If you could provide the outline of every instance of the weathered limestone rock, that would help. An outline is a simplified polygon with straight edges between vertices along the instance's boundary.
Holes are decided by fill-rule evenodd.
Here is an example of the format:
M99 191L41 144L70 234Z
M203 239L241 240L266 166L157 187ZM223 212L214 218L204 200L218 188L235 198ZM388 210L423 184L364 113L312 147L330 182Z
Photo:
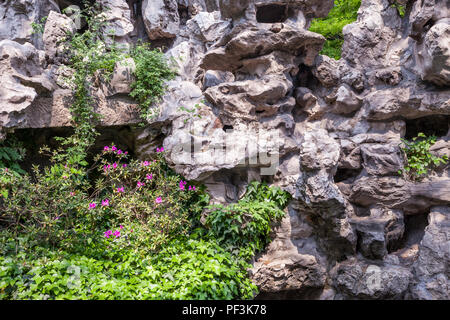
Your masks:
M327 135L326 131L320 129L313 132L306 132L304 138L300 151L300 166L301 172L297 184L297 192L294 197L299 200L299 208L309 213L315 223L316 232L323 235L321 240L321 245L326 248L329 254L337 258L341 258L354 252L356 244L356 237L353 230L350 225L347 217L346 200L333 181L333 176L336 170L340 154L340 146L336 141Z
M111 25L102 31L108 43L113 38L126 48L147 34L152 45L161 47L177 69L177 77L167 83L167 92L154 107L156 117L127 135L137 157L146 158L162 145L169 165L179 174L205 184L213 202L230 203L240 199L251 181L268 181L293 195L287 215L274 230L273 240L255 260L251 275L260 288L261 298L339 299L448 299L448 220L450 200L450 166L442 165L420 182L409 181L398 173L405 163L399 148L400 138L410 137L422 130L439 137L430 152L440 156L450 155L449 132L450 102L449 75L450 44L449 25L450 11L446 0L397 1L407 6L406 17L401 18L390 0L362 0L357 21L345 27L342 57L339 61L319 54L326 38L307 30L313 17L326 17L334 1L304 0L147 0L143 1L101 0L111 11L103 13ZM66 33L76 31L71 19L61 14L54 1L6 0L0 6L0 138L4 137L3 129L65 127L71 126L72 87L61 80L74 72L67 63L63 40ZM105 84L99 72L90 80L95 110L104 116L101 126L131 125L139 121L138 106L128 95L133 78L134 61L128 59L117 63L111 81ZM31 23L48 14L44 35L31 34ZM61 1L59 5L64 6L80 1ZM428 227L423 219L428 213Z
M41 19L48 15L51 10L59 12L59 8L53 0L8 0L0 2L0 41L5 39L18 42L22 44L26 42L30 42L40 49L43 47L42 39L40 34L33 34L32 23L41 23Z
M403 168L403 157L399 145L391 144L363 144L360 149L363 162L363 166L370 175L376 175L383 176L392 174L396 174L397 172Z
M52 62L56 64L61 63L67 63L67 57L66 57L68 48L65 42L68 34L73 34L76 30L76 26L72 19L64 15L54 11L50 11L48 18L47 18L43 35L44 48L50 62Z
M17 127L26 126L27 120L25 116L25 112L31 105L39 94L45 94L53 90L54 85L49 75L45 73L42 67L44 59L44 52L38 50L28 42L23 45L16 42L8 40L2 40L0 43L0 76L2 85L0 91L0 127Z
M421 76L423 80L431 81L440 86L450 86L450 17L447 18L432 26L425 36L423 44L418 53L419 63L418 67L421 71Z
M341 299L402 299L407 291L409 283L412 278L411 272L406 268L397 265L383 264L373 264L372 263L354 259L350 259L336 265L330 272L333 282L334 287L342 294Z
M127 58L127 59L117 62L115 66L113 74L109 82L102 84L105 86L103 90L109 96L113 96L117 94L127 94L131 92L131 85L135 79L133 73L136 67L133 58Z
M178 6L176 0L144 0L142 7L144 21L148 36L152 40L164 38L175 38L179 31L180 18L178 12Z
M418 258L414 264L413 268L416 278L414 282L414 286L411 291L411 299L442 300L447 300L450 298L449 293L449 285L448 279L450 275L449 267L450 261L450 225L449 218L450 210L448 206L443 207L433 207L428 218L429 224L425 230L425 234L419 246L419 254Z
M131 12L129 6L125 0L102 0L100 1L105 10L105 14L107 25L104 29L103 32L105 36L108 43L112 43L113 40L128 47L130 40L131 33L134 31L134 26L131 20Z
M268 246L264 254L257 259L252 270L252 279L257 284L260 289L259 297L264 298L276 297L297 298L307 298L318 294L323 288L325 284L325 269L321 264L324 257L318 253L313 235L313 229L297 211L290 205L287 215L276 229L274 239Z
M352 217L349 222L355 227L359 240L359 245L358 249L367 259L382 259L388 252L387 250L389 246L395 242L400 240L403 235L404 231L403 213L398 210L391 210L380 207L375 207L370 210L370 215L365 217Z

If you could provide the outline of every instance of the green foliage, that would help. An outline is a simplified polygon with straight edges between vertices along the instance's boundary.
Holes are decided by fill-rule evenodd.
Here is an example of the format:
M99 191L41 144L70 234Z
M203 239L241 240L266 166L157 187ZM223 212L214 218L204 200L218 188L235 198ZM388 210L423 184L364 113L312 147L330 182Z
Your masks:
M396 8L399 15L399 16L403 18L404 17L406 12L406 8L405 5L397 4L399 3L395 2L391 5L391 7Z
M37 254L30 252L20 252L16 255L0 256L0 299L146 299L221 299L252 298L256 287L250 282L245 271L248 265L241 261L237 261L219 246L209 241L184 239L173 243L156 256L150 256L143 259L134 256L130 253L124 252L121 261L107 261L81 255L64 253L56 254L50 251L41 252Z
M333 8L330 12L327 18L322 18L314 19L312 22L309 30L323 35L327 40L325 43L321 54L327 55L337 60L341 58L341 52L343 41L343 35L342 31L344 26L357 20L357 12L361 4L361 0L336 0Z
M127 55L123 52L114 44L106 47L105 40L101 31L107 26L107 23L105 15L100 14L101 10L99 4L83 9L78 13L81 19L85 20L87 24L86 30L82 33L68 34L66 41L68 45L68 51L70 58L70 66L74 71L73 76L68 81L73 87L73 96L74 100L70 109L72 116L72 123L75 131L73 135L67 138L58 138L65 150L61 149L54 153L54 162L64 162L70 165L76 165L87 166L85 159L87 150L93 143L98 134L94 128L100 119L100 115L94 111L94 101L90 93L94 76L100 77L105 81L109 81L114 69L116 62L124 59Z
M32 181L28 175L17 176L7 172L0 176L0 190L7 190L7 196L0 198L0 259L0 299L251 299L258 290L247 277L248 260L268 242L272 223L282 217L289 197L279 189L255 182L250 184L245 197L232 206L209 206L204 228L198 219L210 201L203 187L189 188L188 183L169 169L161 152L154 159L147 161L131 160L123 151L109 145L95 160L95 166L86 171L69 166L51 166L41 172L35 167L35 177ZM100 171L100 177L90 185L85 172Z
M267 185L256 182L254 182L249 185L246 196L237 203L228 206L216 205L209 207L209 212L205 220L205 226L208 228L207 237L215 239L228 250L248 259L263 248L270 241L271 223L280 219L284 216L284 209L289 199L289 195L278 188L269 188Z
M200 108L201 108L200 104L196 104L193 108L189 108L181 106L180 108L179 106L179 110L183 112L186 112L189 117L190 118L185 119L184 122L185 123L186 123L195 118L201 119L202 117L199 113ZM204 101L201 102L204 103Z
M31 24L31 26L33 30L32 34L38 34L42 35L44 33L45 25L46 21L48 17L46 16L41 18L40 22L37 22L37 23L33 21Z
M42 151L51 155L52 165L41 169L33 165L33 178L26 174L18 175L11 170L1 169L0 182L0 299L248 299L253 297L257 289L247 276L248 260L268 242L272 223L281 218L289 197L279 189L258 183L250 184L246 196L235 205L208 207L209 197L202 186L190 185L168 167L161 150L151 159L144 161L130 159L126 153L114 146L105 146L104 151L95 157L90 167L87 161L87 152L97 136L95 126L100 118L93 108L94 102L90 92L93 79L100 76L107 82L117 61L130 56L112 45L106 46L100 31L106 25L97 8L89 7L80 13L87 22L87 30L81 34L68 35L67 39L73 76L69 81L74 89L74 102L71 109L75 133L67 138L58 138L62 146L54 151L44 147ZM174 76L161 52L150 50L146 45L138 45L132 54L136 61L136 81L132 94L141 104L145 117L149 119L152 104L164 93L164 82ZM0 153L3 159L13 159L10 151ZM202 225L200 217L209 211L205 220L206 228Z
M25 155L26 151L23 147L22 144L13 138L10 138L0 143L0 168L7 168L12 171L12 174L23 174L26 172L20 167L19 162L22 161Z
M141 117L145 120L149 120L157 116L159 111L152 105L159 101L160 97L164 94L166 87L165 82L174 78L176 74L169 64L162 51L155 49L151 49L149 44L139 44L132 50L131 55L135 62L136 68L134 73L135 79L131 86L132 90L130 96L134 98L138 101L141 111Z
M402 139L404 146L401 148L405 155L407 163L404 167L404 170L399 171L400 174L405 173L413 180L419 180L430 171L433 167L447 163L448 157L445 155L441 158L434 155L429 151L431 146L435 143L437 138L434 136L427 137L424 133L419 133L417 137L415 137L410 141Z

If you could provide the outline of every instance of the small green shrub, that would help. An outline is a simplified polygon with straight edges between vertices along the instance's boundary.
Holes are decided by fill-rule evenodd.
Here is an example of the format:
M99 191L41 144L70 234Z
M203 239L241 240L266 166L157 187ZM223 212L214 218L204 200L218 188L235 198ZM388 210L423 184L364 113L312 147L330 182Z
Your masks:
M228 250L248 259L263 248L270 240L271 224L276 221L280 220L284 215L284 209L287 204L289 197L287 193L278 188L269 188L267 185L256 182L252 182L248 187L245 197L237 203L228 206L216 205L209 207L209 212L205 220L205 225L208 231L206 236L212 239L216 239L220 244Z
M391 7L396 8L399 15L399 16L403 18L404 17L406 12L406 8L405 5L397 4L399 3L395 2L391 5Z
M25 155L26 151L23 147L23 145L14 138L8 138L8 139L0 143L0 168L7 168L12 171L13 174L24 174L25 172L18 163L23 160Z
M38 34L42 35L44 32L45 24L48 17L46 16L41 18L40 22L31 22L31 26L33 30L32 34Z
M159 111L154 108L153 104L159 101L160 97L164 94L166 87L166 81L173 79L175 77L176 73L171 67L168 62L162 51L155 49L151 49L149 44L139 44L132 50L131 55L135 62L136 68L134 73L135 79L131 86L132 90L130 96L138 101L141 111L141 117L145 120L149 120L157 116Z
M344 40L342 31L344 26L357 20L357 13L361 4L361 0L336 0L333 8L330 12L327 18L322 18L314 19L312 22L309 30L323 35L327 40L324 45L323 49L321 53L337 60L339 60L341 56L342 45Z
M436 166L447 163L448 157L445 155L441 158L434 155L429 151L431 146L436 142L436 136L427 137L424 133L419 133L417 137L414 137L411 142L402 138L403 145L401 148L403 151L407 162L403 170L398 171L401 174L406 173L408 177L414 180L418 180L420 179Z

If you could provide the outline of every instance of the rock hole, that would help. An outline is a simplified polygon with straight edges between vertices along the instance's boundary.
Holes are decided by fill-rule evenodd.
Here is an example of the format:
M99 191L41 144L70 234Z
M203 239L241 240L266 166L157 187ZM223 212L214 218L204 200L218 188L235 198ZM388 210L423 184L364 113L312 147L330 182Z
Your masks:
M186 25L186 24L189 19L189 14L188 7L178 4L178 11L180 19L180 25L182 26Z
M234 129L233 126L229 125L224 125L222 129L223 129L223 131L227 132L228 130L232 131Z
M421 132L427 136L431 136L433 135L439 137L446 136L449 131L450 125L450 116L442 115L433 115L414 119L406 120L406 130L405 139L410 140L415 137Z
M405 227L404 232L402 238L395 242L389 243L388 248L387 246L388 253L394 252L400 250L407 250L415 245L420 243L425 233L425 229L428 224L428 217L429 211L421 214L405 215L404 220Z
M335 175L334 176L334 181L335 183L342 182L347 180L356 178L360 173L361 170L356 169L338 168Z
M296 77L292 80L294 80L294 87L301 87L312 88L317 86L317 80L314 76L311 70L311 68L303 64L299 64L299 70Z
M287 18L287 7L286 5L278 4L268 4L270 5L265 5L257 7L256 10L257 10L256 15L257 22L262 23L274 23L285 22Z

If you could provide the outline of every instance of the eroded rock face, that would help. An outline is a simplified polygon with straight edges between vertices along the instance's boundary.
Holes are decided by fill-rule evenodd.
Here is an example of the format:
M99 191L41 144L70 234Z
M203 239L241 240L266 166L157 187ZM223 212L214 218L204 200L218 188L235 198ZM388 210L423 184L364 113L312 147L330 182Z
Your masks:
M0 41L5 39L18 42L22 44L29 42L42 49L42 40L38 34L33 34L33 30L32 23L41 23L41 19L47 16L51 10L59 12L59 8L53 0L8 0L0 2Z
M175 38L179 31L180 18L178 11L177 0L143 0L142 9L145 25L147 31L148 37L152 40L164 38Z
M418 128L439 136L431 151L437 155L450 155L450 48L449 27L450 9L446 0L402 1L408 6L403 19L389 0L362 0L357 21L345 27L342 57L339 61L319 54L326 38L307 30L312 17L326 17L334 1L300 0L148 0L143 1L101 0L111 10L105 13L108 21L116 39L126 47L132 45L136 35L146 34L150 40L163 43L178 72L177 77L167 83L167 93L155 107L159 114L144 127L136 129L131 138L138 157L145 158L163 144L168 165L185 177L205 184L214 202L229 203L241 199L250 181L264 180L282 188L293 196L285 217L274 230L273 241L255 259L250 275L260 289L260 298L341 299L449 299L448 280L448 220L450 200L450 166L442 165L422 181L410 181L399 173L406 161L400 147L402 137L416 136ZM73 23L52 1L9 1L0 6L0 78L0 129L70 126L71 87L60 80L71 74L62 40L66 32L76 32ZM97 102L96 110L104 115L103 127L139 122L137 104L128 95L133 78L134 60L117 62L110 84L103 83L97 75L92 78L92 92ZM42 40L31 34L30 25L49 13ZM411 223L417 218L429 223Z

